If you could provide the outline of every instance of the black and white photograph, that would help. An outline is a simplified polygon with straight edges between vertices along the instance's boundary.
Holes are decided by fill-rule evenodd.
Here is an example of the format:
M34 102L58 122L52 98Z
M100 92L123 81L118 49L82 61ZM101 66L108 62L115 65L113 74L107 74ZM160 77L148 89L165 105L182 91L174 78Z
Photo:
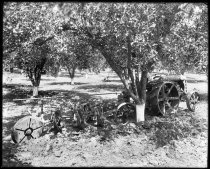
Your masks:
M208 4L200 2L82 2L43 2L17 2L11 1L3 3L3 7L2 80L2 167L141 167L206 168L208 152L208 11Z

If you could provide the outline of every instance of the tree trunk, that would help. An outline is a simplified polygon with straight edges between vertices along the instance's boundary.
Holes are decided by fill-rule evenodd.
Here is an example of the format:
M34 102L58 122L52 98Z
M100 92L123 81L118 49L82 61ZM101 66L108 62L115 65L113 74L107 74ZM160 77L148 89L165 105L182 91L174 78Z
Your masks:
M146 98L146 91L147 75L147 71L142 71L142 73L141 82L137 83L136 82L137 79L140 79L135 77L134 76L132 69L131 58L132 55L131 52L131 43L130 36L127 36L128 54L128 62L126 68L123 72L120 67L116 64L115 63L112 58L112 53L107 52L103 47L104 46L96 46L105 58L107 62L110 66L116 73L120 78L127 91L131 97L132 97L135 102L136 106L136 120L137 122L142 121L144 121L145 106ZM130 87L127 81L130 77L132 85ZM141 89L142 90L138 91L137 87L140 87ZM123 78L123 74L125 77L126 78ZM128 75L128 79L126 76ZM94 42L93 45L94 47ZM145 77L146 75L146 79ZM131 88L132 86L132 90Z
M33 86L33 97L37 97L38 95L38 86Z
M136 121L137 123L143 121L145 121L145 103L143 102L139 103L137 103L136 106Z
M86 71L85 76L87 80L88 78L88 73Z
M146 92L147 78L147 74L148 74L147 70L143 70L141 76L141 80L139 83L138 81L136 82L137 84L138 93L139 97L139 102L136 103L136 119L137 123L141 121L144 121L145 119L145 112L146 96Z
M74 77L72 77L71 80L71 85L74 85Z
M41 77L41 72L43 68L44 67L39 68L41 67L37 66L36 65L35 69L29 69L28 67L26 71L28 76L32 83L33 87L33 97L37 97L38 95L38 88L40 83Z
M76 66L73 66L72 69L70 67L66 66L69 73L69 74L71 81L71 85L74 85L74 80L75 74Z

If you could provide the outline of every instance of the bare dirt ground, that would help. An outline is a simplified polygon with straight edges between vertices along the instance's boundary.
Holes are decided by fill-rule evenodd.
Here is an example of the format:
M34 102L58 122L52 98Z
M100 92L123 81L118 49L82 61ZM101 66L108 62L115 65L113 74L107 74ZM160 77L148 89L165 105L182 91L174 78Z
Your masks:
M170 121L172 125L166 125L168 118L161 118L157 117L147 118L148 122L147 128L142 128L142 126L131 122L125 126L121 125L113 125L111 130L102 130L99 128L88 128L78 131L73 130L68 119L65 122L65 131L56 135L47 134L37 139L26 141L20 144L14 144L11 140L10 136L11 130L15 123L21 118L27 115L27 111L31 105L23 103L19 104L13 101L14 98L25 98L31 96L31 82L22 75L16 73L12 74L12 80L5 77L10 73L3 73L3 98L2 135L3 139L2 148L3 166L35 166L33 167L45 166L58 167L63 166L70 167L74 166L91 167L89 166L108 167L112 166L121 167L128 167L132 166L139 167L207 167L207 155L208 129L207 125L208 113L208 100L207 79L205 75L187 74L189 91L196 88L201 96L201 100L198 104L194 113L187 110L186 102L181 102L178 111L171 117ZM87 79L84 75L77 74L75 80L75 85L70 86L70 80L65 72L56 78L43 74L39 90L41 96L53 96L64 95L67 97L63 99L52 100L45 104L44 111L48 112L51 105L55 104L59 106L63 105L63 111L65 115L69 115L68 104L76 95L81 99L89 99L94 97L99 99L115 101L117 98L116 92L120 92L123 87L116 75L111 74L110 82L103 82L103 79L107 76L107 72L103 72L98 75L94 74L90 74ZM34 110L39 111L39 107L35 105ZM171 132L177 129L175 135ZM101 95L105 93L112 93L114 94Z

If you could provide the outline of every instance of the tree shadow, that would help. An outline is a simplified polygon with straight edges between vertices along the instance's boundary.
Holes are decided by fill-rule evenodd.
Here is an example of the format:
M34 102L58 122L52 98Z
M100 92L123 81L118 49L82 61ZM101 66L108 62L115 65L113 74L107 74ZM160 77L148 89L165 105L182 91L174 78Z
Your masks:
M64 72L60 72L62 73L57 77L66 77L70 79L69 73ZM75 78L80 77L84 77L86 75L84 74L76 73L75 76Z
M121 80L113 79L109 79L108 81L104 81L107 83L112 82L119 82L120 84Z
M45 78L41 78L42 83L44 81L52 81L55 80L51 78L49 79Z
M5 85L4 83L3 88L4 88L8 90L8 92L7 93L3 95L3 102L10 102L14 99L21 99L26 98L29 96L27 95L32 95L32 90L31 85L25 85L15 84Z
M42 78L41 76L41 82L48 81L54 81L56 79L51 78L47 79L49 78ZM32 81L28 78L24 78L20 79L23 80L30 81L30 82Z
M208 93L199 93L200 99L200 101L208 101Z
M26 116L27 115L22 114L18 116L8 117L3 117L4 121L3 119L3 126L5 130L4 131L5 136L6 135L10 135L11 133L11 131L16 122L20 119Z
M19 160L16 155L17 151L18 145L10 143L11 142L6 142L8 143L3 143L2 148L2 167L34 167L31 164L25 163Z
M187 83L196 83L207 82L207 80L203 80L189 79L187 77L187 81L186 79Z
M89 85L79 86L78 89L83 89L91 91L100 91L98 90L102 89L114 92L121 90L120 91L124 89L122 88L124 88L122 84L116 85L118 84L102 84L100 85Z
M47 83L50 85L71 85L71 82L53 82L51 83ZM88 83L75 82L74 85L81 85L88 84Z
M23 102L21 101L16 101L14 102L13 99L29 99L33 92L30 85L25 85L14 84L10 85L3 85L3 88L7 89L8 91L7 93L3 95L3 103L8 102L12 102L16 103L18 105L23 105ZM83 93L78 91L60 90L48 90L44 91L40 90L39 89L38 98L49 97L65 97L66 99L70 99L76 96L77 96L83 100L84 99L88 99L96 97L87 93ZM34 101L35 104L38 101Z

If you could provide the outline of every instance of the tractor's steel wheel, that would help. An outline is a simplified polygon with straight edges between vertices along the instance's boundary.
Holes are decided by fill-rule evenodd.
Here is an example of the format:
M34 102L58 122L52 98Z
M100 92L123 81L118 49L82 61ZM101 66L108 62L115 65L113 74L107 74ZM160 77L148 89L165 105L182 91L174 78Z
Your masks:
M162 115L166 115L166 114L170 113L178 108L180 100L179 93L178 89L177 88L175 83L171 82L163 82L159 87L157 94L157 103L159 111Z
M44 126L42 122L39 119L39 118L31 116L27 116L18 120L14 126L12 130L11 136L13 141L16 143L20 143L25 141L26 140L34 139L40 137L41 133L42 135L43 126Z
M187 107L190 111L194 112L195 110L195 106L197 102L198 102L200 97L198 93L196 92L191 93L193 94L187 94L186 101Z

